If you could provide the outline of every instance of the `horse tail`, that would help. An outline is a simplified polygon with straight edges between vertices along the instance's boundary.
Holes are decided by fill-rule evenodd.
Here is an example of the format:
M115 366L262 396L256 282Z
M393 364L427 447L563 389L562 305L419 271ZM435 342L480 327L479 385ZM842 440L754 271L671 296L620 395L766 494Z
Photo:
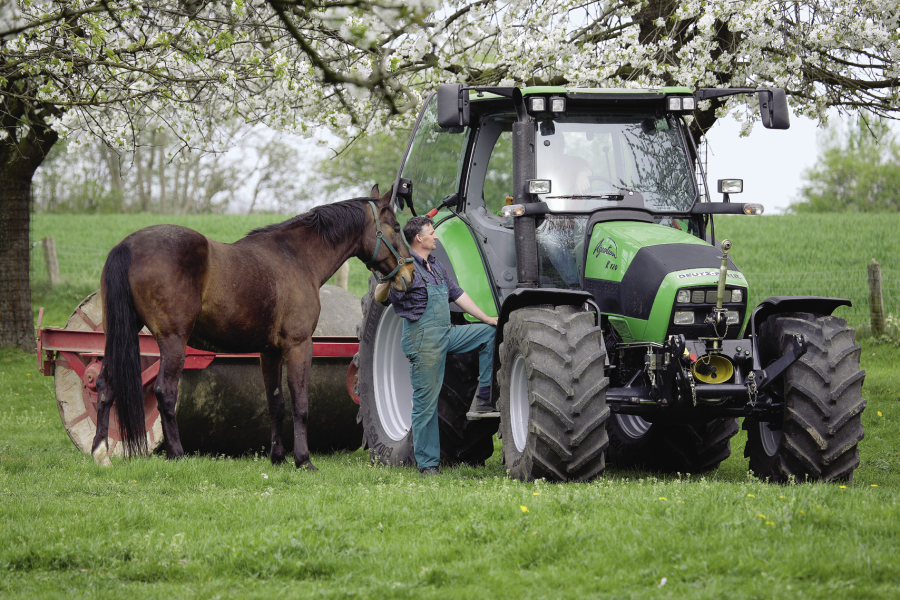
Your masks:
M141 377L142 373L138 334L142 326L136 310L129 280L129 271L132 259L130 246L120 243L110 253L103 269L105 341L105 351L100 376L105 383L103 387L117 400L119 428L127 455L131 456L148 453Z

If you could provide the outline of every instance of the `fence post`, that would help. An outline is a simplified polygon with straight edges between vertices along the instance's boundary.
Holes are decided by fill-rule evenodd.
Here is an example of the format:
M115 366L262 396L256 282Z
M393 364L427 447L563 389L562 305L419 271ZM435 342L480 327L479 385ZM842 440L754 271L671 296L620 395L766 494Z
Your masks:
M50 236L42 239L42 243L44 259L51 287L57 286L60 282L60 278L58 262L55 245L54 237Z
M349 288L349 273L350 269L349 264L349 260L340 267L337 273L336 281L336 285L341 288L348 290Z
M880 264L873 258L871 263L868 264L869 301L870 311L870 318L872 334L877 337L885 333L885 316L882 289L882 277Z

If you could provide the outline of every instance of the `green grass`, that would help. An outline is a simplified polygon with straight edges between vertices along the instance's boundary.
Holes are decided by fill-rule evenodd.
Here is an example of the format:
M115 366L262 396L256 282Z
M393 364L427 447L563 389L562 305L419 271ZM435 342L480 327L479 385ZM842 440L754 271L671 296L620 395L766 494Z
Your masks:
M192 457L174 463L155 456L100 468L71 444L56 412L52 379L39 376L36 357L13 350L0 350L0 598L173 597L478 598L894 598L900 558L900 378L896 369L900 349L863 340L866 439L860 444L861 465L852 484L767 485L748 476L743 432L734 438L732 456L707 477L609 471L603 478L588 484L525 484L508 479L497 450L484 468L448 468L440 478L423 481L413 469L372 467L364 451L312 457L320 472L298 472L291 466L272 467L264 456L235 459ZM886 270L900 270L897 215L814 216L720 219L717 234L735 241L734 259L753 283L758 274L865 270L865 262L877 256ZM79 249L59 258L67 284L51 290L42 280L42 263L35 269L34 304L46 306L45 324L62 325L77 303L98 285L89 273L98 272L107 251L132 230L157 222L178 222L222 241L233 241L250 229L282 219L275 215L165 218L151 215L105 217L36 215L33 239L53 234L58 246ZM367 273L357 260L350 263L364 283Z
M645 472L614 472L587 484L524 484L507 478L497 451L484 468L448 468L440 478L424 480L412 469L371 467L365 451L313 457L318 473L298 472L291 466L272 467L264 456L235 459L192 457L174 463L157 456L98 467L71 444L56 413L51 379L38 374L36 358L16 350L0 350L0 598L320 597L325 598L895 598L900 560L900 377L896 369L900 349L864 342L866 437L860 445L862 461L852 484L771 485L748 478L743 433L734 439L732 457L709 475L660 476Z
M719 239L730 238L734 244L731 254L736 264L747 276L750 286L750 304L754 305L771 295L822 295L846 297L853 301L854 308L840 308L836 313L858 328L861 335L868 335L868 294L866 264L874 257L881 263L884 274L884 294L887 311L900 315L900 214L811 214L801 215L754 217L731 216L716 218L716 234ZM181 224L222 242L235 241L254 228L285 219L284 215L244 215L170 216L141 214L137 215L34 215L32 239L37 241L46 236L54 236L57 245L61 272L66 285L59 291L49 289L40 246L32 252L32 268L36 306L48 306L45 324L62 325L79 300L99 286L99 277L105 257L111 248L129 233L142 227L163 222ZM360 296L366 292L369 273L359 260L351 260L350 290Z

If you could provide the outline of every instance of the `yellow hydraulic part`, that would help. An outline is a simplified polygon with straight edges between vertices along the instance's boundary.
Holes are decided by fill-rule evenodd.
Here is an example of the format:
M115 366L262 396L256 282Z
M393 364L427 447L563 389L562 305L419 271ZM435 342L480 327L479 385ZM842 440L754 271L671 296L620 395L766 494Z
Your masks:
M695 378L702 383L726 383L732 378L734 371L732 363L723 356L714 354L704 356L695 361L692 366L692 371Z

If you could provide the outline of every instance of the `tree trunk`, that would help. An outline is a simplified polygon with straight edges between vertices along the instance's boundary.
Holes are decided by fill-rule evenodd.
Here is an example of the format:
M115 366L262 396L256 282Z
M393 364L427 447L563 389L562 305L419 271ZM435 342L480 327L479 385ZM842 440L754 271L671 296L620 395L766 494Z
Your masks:
M32 126L20 139L6 138L0 145L0 347L18 347L31 353L35 348L35 337L30 288L30 220L32 205L31 187L34 173L58 138L57 134L35 119Z

